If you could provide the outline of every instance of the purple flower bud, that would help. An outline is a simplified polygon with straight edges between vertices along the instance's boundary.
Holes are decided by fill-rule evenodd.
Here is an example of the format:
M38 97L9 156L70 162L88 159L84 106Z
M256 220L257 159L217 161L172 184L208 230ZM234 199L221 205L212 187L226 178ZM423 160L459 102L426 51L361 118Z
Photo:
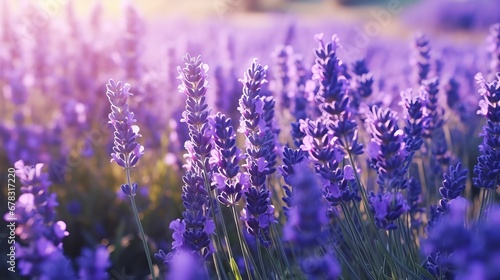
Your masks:
M370 210L374 215L375 223L378 228L388 230L394 230L398 228L394 223L401 215L410 209L406 201L403 196L400 192L392 193L389 192L382 194L375 195L372 191L369 195L369 206Z
M136 194L138 185L135 183L134 184L133 182L132 187L128 184L125 184L121 185L121 189L124 194L130 197L134 197Z
M127 103L128 97L132 95L129 91L131 85L127 84L122 85L122 82L115 83L111 78L107 85L107 90L106 94L111 105L111 112L109 115L109 123L113 125L114 129L114 140L113 153L111 154L112 160L110 161L115 161L118 165L124 168L130 168L136 165L137 162L144 153L144 147L136 142L136 138L142 136L138 133L140 128L133 124L136 122L134 117L134 113L130 111Z

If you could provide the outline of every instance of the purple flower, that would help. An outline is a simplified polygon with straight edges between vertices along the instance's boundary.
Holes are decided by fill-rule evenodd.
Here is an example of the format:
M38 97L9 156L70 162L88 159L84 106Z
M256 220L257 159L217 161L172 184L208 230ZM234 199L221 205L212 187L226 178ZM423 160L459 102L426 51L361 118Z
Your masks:
M411 161L413 154L419 150L423 144L423 140L422 136L424 127L424 116L423 112L424 104L424 100L421 92L419 90L418 94L414 94L410 88L405 91L401 91L401 95L403 108L405 113L406 125L404 129L405 134L404 138L406 148L411 155L407 159Z
M206 94L208 86L207 77L208 66L202 62L201 57L192 57L187 53L183 59L185 63L185 68L178 67L179 77L181 83L179 86L179 91L187 95L186 105L185 110L182 114L181 122L186 122L189 130L190 142L185 144L192 146L192 156L194 160L194 167L197 167L196 172L201 174L202 170L206 171L210 170L209 162L210 154L213 146L210 132L210 125L208 121L210 110L206 101Z
M130 111L127 102L129 96L132 95L129 91L131 85L127 84L122 84L122 82L115 83L111 78L106 86L107 90L106 94L110 102L112 111L109 115L109 123L112 124L115 130L114 135L114 144L112 156L112 161L114 161L120 166L124 168L130 168L136 165L138 161L144 152L144 147L137 143L136 139L141 136L139 133L139 127L133 124L137 121L134 117L134 113Z
M361 103L373 93L373 82L374 84L373 74L367 69L366 63L364 59L354 61L352 68L352 74L351 85L352 89L350 95L351 93L351 107L358 110Z
M284 236L285 240L291 241L303 250L307 250L307 248L313 248L320 245L322 241L322 228L328 221L322 201L322 192L317 179L309 169L308 165L304 164L295 164L293 169L294 173L288 177L289 184L293 187L294 195L291 200L291 208L289 211L289 218L284 231Z
M490 66L492 76L499 72L500 72L500 23L497 23L491 26L490 27L490 34L488 38L489 43L490 43L489 47L490 61L491 61Z
M425 108L424 113L425 118L424 127L423 137L428 138L432 138L434 132L442 127L443 123L443 119L444 111L439 105L439 101L438 97L439 91L439 79L435 77L431 79L421 81L421 88L420 86L421 95L424 100L424 104Z
M372 138L369 148L369 152L372 163L372 167L374 167L378 174L377 181L382 191L384 189L392 190L395 189L402 189L406 188L406 181L405 177L406 169L404 164L408 155L403 140L403 131L398 128L397 121L397 114L389 108L383 109L374 106L366 121L368 125Z
M246 152L246 162L244 166L250 183L249 187L245 193L246 205L242 213L242 218L246 224L248 233L258 238L263 246L267 248L271 245L271 240L269 234L269 227L274 221L274 207L271 205L270 194L266 184L267 175L270 175L274 170L273 166L275 158L274 141L274 134L269 118L269 109L267 109L267 105L269 98L261 95L261 86L265 81L267 68L257 63L255 58L250 67L245 73L244 77L241 81L243 84L243 93L240 99L238 109L241 113L240 124L240 131L245 134L247 147Z
M440 189L439 187L439 192L443 198L440 202L440 206L436 209L440 212L447 212L448 205L450 201L458 197L464 190L468 172L467 169L463 169L461 161L455 166L449 166L449 174L444 174L444 180Z
M47 267L52 265L52 261L61 265L61 275L68 275L73 274L73 270L67 270L68 261L62 253L62 239L69 234L66 230L66 224L62 221L56 221L55 217L56 215L55 208L58 204L55 193L50 193L48 189L51 183L48 179L48 175L42 171L43 164L38 164L35 166L26 166L23 161L19 161L14 164L16 176L20 179L22 186L20 189L22 193L18 199L14 213L10 212L4 216L4 220L8 222L15 220L17 226L15 231L22 243L16 243L16 255L18 262L21 275L37 278L43 277Z
M108 275L107 270L111 264L109 258L109 253L106 247L102 246L98 246L95 250L88 248L83 248L81 255L77 258L77 262L79 267L79 275L80 279L88 279L103 280L108 279Z
M318 83L319 87L315 98L330 130L335 134L338 145L343 148L345 153L351 153L358 155L363 153L362 146L358 141L357 124L353 117L351 110L349 108L349 98L348 94L349 84L345 76L346 75L343 63L337 56L337 50L340 46L338 37L334 35L331 42L324 44L322 34L317 36L319 46L315 51L315 64L312 69L313 74L312 79Z
M394 230L398 228L394 223L401 215L410 209L406 201L401 193L398 191L394 193L389 192L381 194L375 195L372 191L369 195L369 206L370 210L374 215L375 223L378 228L388 230Z
M305 152L300 149L293 150L287 146L285 146L283 152L283 165L280 169L280 173L282 174L284 178L286 183L289 184L288 178L292 175L294 174L294 166L306 160L307 159L306 154Z
M408 203L411 222L411 228L419 228L422 223L422 216L425 211L424 207L420 207L420 203L422 202L422 190L420 182L416 179L412 177L408 180L407 197L407 203Z
M280 102L279 104L280 108L290 108L293 96L293 92L291 88L293 65L292 66L293 48L290 46L278 45L272 54L275 64L274 78L271 82L271 86L275 94L275 96L280 98Z
M140 38L143 36L144 30L144 25L143 20L139 14L138 10L130 3L127 2L125 9L125 32L121 43L122 49L121 57L124 69L126 74L126 78L136 81L140 81L141 79L142 71L140 62L140 58L142 51L141 42Z
M178 236L180 230L185 229L182 233L182 248L190 252L194 252L204 259L210 256L213 251L210 239L210 235L213 234L214 229L212 220L206 217L209 202L209 198L206 187L204 185L204 179L191 171L187 171L183 178L184 184L183 188L182 199L185 210L183 213L183 221L184 227L178 226L174 229L174 237ZM177 237L174 241L178 242Z
M202 268L204 265L202 261L195 255L193 255L191 251L179 250L171 257L170 264L170 271L168 272L167 279L189 280L208 279Z
M231 123L231 119L220 113L215 116L213 125L214 135L214 148L212 151L212 157L210 160L214 167L214 172L212 176L214 180L214 183L220 192L217 198L222 204L228 205L235 205L240 199L248 183L248 179L246 175L239 172L239 162L243 157L240 150L236 146L236 136Z
M413 46L413 56L411 62L414 67L415 75L419 85L423 80L427 79L431 69L431 59L429 41L427 37L423 34L418 34L414 37L412 48Z
M308 119L301 122L301 128L306 134L303 140L302 150L308 152L309 156L314 164L316 172L322 176L326 181L323 187L325 197L330 202L332 206L336 206L343 202L348 202L355 198L358 190L355 180L346 179L339 165L343 158L343 153L335 145L336 138L326 126L326 122L323 118L319 118L314 121Z
M497 74L496 80L490 83L486 82L481 74L476 75L476 79L480 85L479 92L483 98L480 102L480 109L479 113L486 116L487 121L483 128L483 142L479 147L481 155L478 158L478 162L474 167L474 173L477 175L473 179L475 187L491 190L496 190L500 184L500 74Z

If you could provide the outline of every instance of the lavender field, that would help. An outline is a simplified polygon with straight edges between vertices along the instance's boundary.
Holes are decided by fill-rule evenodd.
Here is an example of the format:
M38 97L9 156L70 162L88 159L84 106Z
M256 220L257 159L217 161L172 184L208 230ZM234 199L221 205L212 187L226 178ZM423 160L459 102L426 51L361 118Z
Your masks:
M142 1L0 0L0 224L0 279L73 280L171 279L176 280L219 279L455 279L500 280L500 16L498 0L458 1L402 0L378 1L236 0Z

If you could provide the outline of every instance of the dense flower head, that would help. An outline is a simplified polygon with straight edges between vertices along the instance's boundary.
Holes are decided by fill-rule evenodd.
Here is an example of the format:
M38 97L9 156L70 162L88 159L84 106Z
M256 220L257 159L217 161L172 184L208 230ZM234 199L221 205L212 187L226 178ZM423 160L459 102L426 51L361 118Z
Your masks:
M289 178L290 186L292 186L294 194L291 204L292 208L289 211L289 218L284 233L285 240L293 241L298 246L304 249L307 247L314 247L320 245L322 241L323 227L328 221L322 201L322 192L320 187L318 181L313 172L309 170L309 166L305 164L296 164L293 169L294 173Z
M112 161L115 161L120 166L124 168L129 168L135 166L144 152L144 147L139 144L136 139L141 136L139 133L139 127L133 124L137 121L134 117L134 113L129 110L128 101L128 97L132 95L129 91L131 85L120 82L115 83L111 78L106 86L107 90L106 94L110 102L112 111L109 115L109 123L113 125L114 129L114 144L112 156Z
M285 146L283 150L283 165L279 167L279 170L284 179L285 183L291 186L290 176L294 175L294 166L307 161L307 157L306 153L300 149L295 150ZM284 213L288 218L288 212L292 204L292 189L287 186L283 186L285 193L282 199L286 206L283 206Z
M137 81L141 80L142 70L140 62L140 57L142 54L141 38L144 33L144 27L145 25L136 7L130 3L127 3L125 9L125 35L122 40L122 47L121 58L127 79L131 79Z
M105 246L100 246L93 250L89 248L84 248L81 254L78 258L77 261L79 268L79 275L80 279L88 279L103 280L108 279L108 275L107 270L110 265L109 257L109 253Z
M496 279L500 278L500 269L498 266L498 262L500 259L500 239L498 233L500 229L500 210L498 207L494 207L489 213L484 224L479 224L469 230L472 235L476 230L477 232L466 249L455 253L456 257L452 259L457 269L457 279L471 279L475 278L490 279Z
M351 107L358 109L362 101L372 95L373 91L373 87L374 81L373 75L368 69L365 59L361 59L355 61L352 66L353 77L351 80L351 87L352 89L350 93L352 98Z
M178 250L172 258L170 262L170 270L168 274L166 279L191 280L195 280L208 279L202 268L204 264L197 256L192 254L192 252L184 250Z
M412 177L408 180L407 197L407 203L408 203L411 222L411 228L419 228L422 223L422 217L425 212L425 208L420 206L420 204L422 201L422 188L420 182L416 179Z
M403 131L397 126L397 114L389 108L384 109L373 106L371 113L366 121L370 132L373 137L368 147L368 152L372 162L372 167L374 167L378 174L377 181L381 189L389 188L387 190L398 189L402 189L406 188L406 180L404 177L406 170L404 164L408 155L403 140Z
M357 124L349 107L350 100L348 95L349 87L349 83L346 77L346 67L337 56L337 50L340 46L339 39L335 34L330 42L325 44L323 40L323 34L319 34L315 37L319 45L315 52L316 57L314 66L312 68L313 73L312 78L318 85L315 99L330 129L337 138L338 145L344 149L346 153L352 153L356 155L362 154L362 145L358 143Z
M394 193L388 192L381 194L375 195L372 191L369 195L369 206L370 210L374 215L375 222L376 226L380 229L390 230L394 230L398 228L394 223L399 217L410 209L403 195L399 192Z
M307 157L306 158L306 153L300 149L295 149L295 150L287 146L285 146L283 150L283 166L280 167L280 172L283 176L286 182L288 183L288 177L294 174L294 166L299 163L303 162Z
M427 79L431 69L431 56L430 52L431 50L428 38L423 34L417 34L414 39L412 46L414 50L413 52L412 63L414 67L415 71L415 75L419 84L424 80Z
M498 73L495 81L487 83L481 74L476 75L476 79L480 86L479 92L483 98L480 102L480 110L477 112L486 116L487 121L483 128L482 137L483 135L483 142L479 147L481 155L478 158L478 162L474 169L476 176L474 179L474 185L477 187L493 190L497 189L500 184L500 98L500 74Z
M183 112L181 121L187 123L189 131L190 141L186 145L191 146L194 159L193 164L200 170L210 170L209 163L210 153L212 149L212 141L210 133L210 125L208 120L210 113L210 109L206 101L206 94L208 86L207 76L208 66L201 61L201 56L192 57L187 53L183 59L185 63L185 68L178 67L179 77L181 83L179 86L179 91L187 95L185 111Z
M500 240L497 233L500 229L500 210L497 206L491 209L483 222L477 221L467 227L466 219L467 203L465 199L459 197L450 202L449 212L445 214L440 222L435 226L428 239L423 241L422 247L422 251L430 256L434 256L434 260L442 259L439 261L434 261L428 266L434 270L439 269L447 269L449 274L454 274L455 279L497 279L500 275L500 270L498 267L498 260L500 257Z
M489 48L490 56L490 61L491 59L490 66L491 72L493 75L496 73L500 72L500 23L496 23L490 27L490 36L489 34L488 40L490 44Z
M328 222L322 196L322 191L318 182L321 182L310 169L308 165L303 163L293 165L293 172L289 177L289 182L294 191L294 195L291 200L291 209L289 209L288 220L284 230L284 239L291 242L299 248L298 254L301 259L300 263L302 271L307 275L309 279L332 279L338 277L340 273L340 267L337 261L332 254L328 252L322 255L314 253L315 249L323 245L325 241L325 226Z
M272 111L272 116L268 115L270 110L274 110L274 104L265 104L269 102L275 103L270 96L262 96L261 89L262 84L266 82L267 67L260 65L255 58L251 65L244 74L242 95L239 102L239 110L241 114L239 131L245 134L246 138L246 163L244 164L245 174L249 180L248 188L245 192L246 205L242 212L241 219L245 221L248 233L259 239L262 245L267 248L271 246L271 240L269 234L269 227L274 221L274 206L271 205L271 194L266 184L267 176L274 172L273 164L276 158L274 145L275 135L273 131L272 117L275 115Z
M414 153L418 151L421 147L423 143L422 137L424 125L424 117L423 110L424 106L423 97L420 91L416 94L413 93L412 89L408 89L401 92L402 102L403 107L405 113L406 125L404 129L405 135L405 141L406 147L409 153Z
M475 113L475 104L470 104L475 102L475 98L473 102L466 102L468 101L463 99L465 98L459 93L464 89L466 84L461 80L455 77L451 77L444 86L444 90L446 97L446 102L447 106L455 112L463 123L468 123L471 119Z
M319 82L319 88L316 97L319 104L325 104L320 106L322 111L327 112L333 115L338 115L346 108L348 101L347 94L348 82L343 73L342 61L337 56L337 51L340 46L340 40L336 34L332 36L331 42L325 43L323 40L323 34L318 34L314 37L318 42L318 47L314 50L315 54L315 63L312 69L312 80Z
M427 138L431 138L434 131L440 129L443 124L443 118L444 112L443 108L439 104L439 80L437 77L433 77L432 79L426 80L421 81L421 85L420 89L422 98L423 96L425 108L424 113L425 118L424 127L424 131L423 136Z
M305 135L303 138L303 142L301 146L302 150L308 153L309 157L316 162L320 164L326 164L331 161L336 159L336 155L337 151L334 144L336 139L329 131L325 119L319 118L315 120L308 119L300 121L300 129Z
M204 184L204 179L191 171L187 171L183 179L184 184L183 188L182 199L185 210L183 213L183 217L182 226L175 227L173 236L175 241L182 244L182 248L191 252L197 253L200 257L207 258L213 251L210 239L210 235L214 232L215 226L212 220L207 218L207 214L209 202L208 194ZM175 237L182 234L182 241Z
M42 171L43 164L38 164L35 166L26 166L23 161L19 161L14 164L16 170L15 172L22 184L21 191L22 193L15 204L15 210L5 214L4 220L8 222L15 221L16 228L15 231L21 242L15 244L16 250L16 257L19 263L19 268L22 276L41 277L46 266L49 265L48 260L56 254L62 255L57 261L67 262L62 253L62 239L69 234L66 230L66 224L62 221L56 221L56 214L55 209L58 204L55 193L50 193L48 188L51 184L48 180L47 174Z
M462 192L465 188L465 184L467 179L468 170L463 168L462 163L460 162L454 166L450 166L448 174L444 174L444 180L442 186L439 190L439 192L444 199L451 200L457 198Z
M271 245L271 241L269 227L275 222L274 213L274 207L271 203L270 198L271 194L269 190L264 188L259 190L256 188L252 187L245 192L246 206L242 211L241 218L245 223L247 227L247 232L251 235L259 239L260 243L268 249Z
M309 103L306 97L306 83L310 75L306 68L304 64L303 58L301 55L295 54L293 57L293 80L295 83L295 88L293 110L292 115L295 117L296 121L307 118L307 111Z
M248 186L248 179L246 174L239 172L239 162L243 157L240 150L236 146L236 136L232 126L231 119L220 113L218 113L214 118L213 124L214 136L214 148L212 151L212 157L210 161L214 166L213 181L219 191L217 198L221 203L229 206L237 203L240 199L244 191Z
M278 45L272 54L275 64L275 69L273 77L272 86L274 93L275 91L276 96L280 98L280 108L290 108L294 92L291 87L293 66L293 60L292 60L294 51L292 47L288 45Z

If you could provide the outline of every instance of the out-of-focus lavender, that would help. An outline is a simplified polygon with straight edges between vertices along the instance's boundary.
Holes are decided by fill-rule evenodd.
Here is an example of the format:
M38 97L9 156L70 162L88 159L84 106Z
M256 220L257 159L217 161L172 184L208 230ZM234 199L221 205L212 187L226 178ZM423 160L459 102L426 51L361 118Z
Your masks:
M380 279L497 279L498 184L499 28L494 1L421 1L418 5L435 8L418 14L418 24L410 16L413 4L404 4L399 12L384 4L365 8L364 21L345 22L335 16L323 18L330 6L310 1L232 1L217 1L213 17L189 20L209 4L198 0L188 16L157 19L158 7L124 0L122 7L110 10L111 2L96 1L91 5L76 1L0 1L0 166L18 168L14 189L0 191L13 204L4 206L1 211L17 218L14 232L17 275L41 279L106 279L149 278L152 270L169 279ZM143 227L138 234L124 197L135 198L134 217ZM297 11L310 6L314 16L280 14L288 9ZM123 169L132 170L137 183L123 184ZM148 265L143 251L156 251L156 263ZM350 9L331 3L346 18ZM274 9L275 14L264 14L265 9ZM118 163L109 165L109 154ZM88 15L79 9L88 5Z

